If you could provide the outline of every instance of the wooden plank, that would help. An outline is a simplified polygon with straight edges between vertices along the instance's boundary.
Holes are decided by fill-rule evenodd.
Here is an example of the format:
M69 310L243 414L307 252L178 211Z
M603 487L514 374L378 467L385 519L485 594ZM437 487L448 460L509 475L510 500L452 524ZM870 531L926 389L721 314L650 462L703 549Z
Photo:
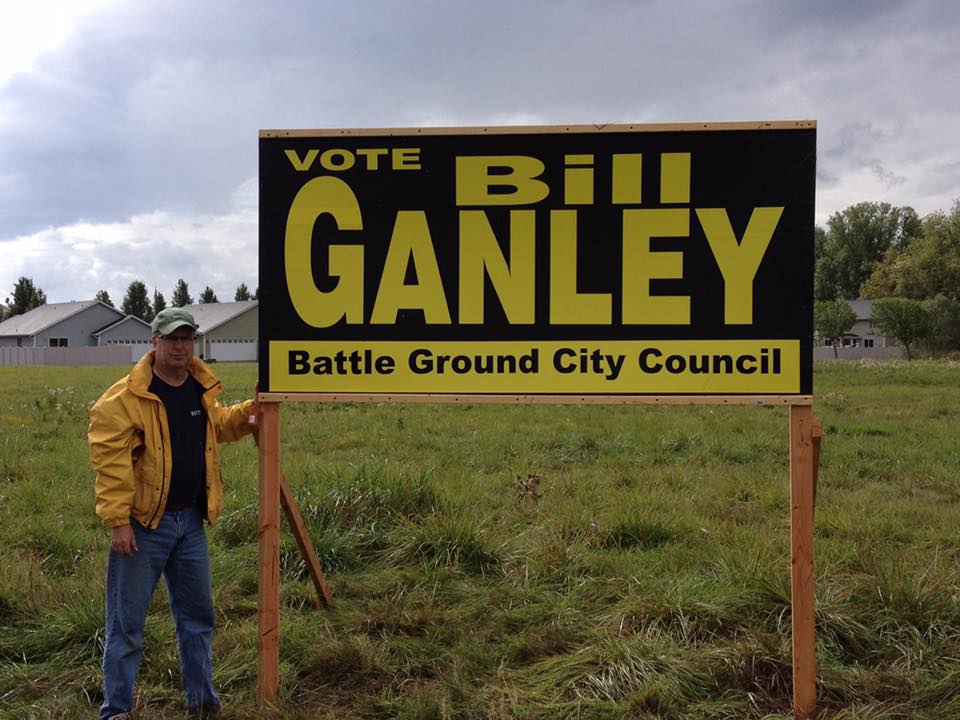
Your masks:
M795 406L790 407L790 476L791 498L791 582L793 689L794 713L796 718L805 720L814 716L816 709L815 609L814 600L813 527L813 425L812 406Z
M651 396L643 395L511 395L495 394L389 394L264 392L259 395L265 402L418 403L501 404L631 405L760 405L793 406L812 405L813 395L711 395L700 396L682 395Z
M279 689L279 618L280 596L279 566L280 454L280 410L277 403L264 402L261 397L259 428L259 505L258 528L258 640L257 681L258 697L261 703L270 703L274 701Z
M279 477L280 491L280 503L309 572L317 593L317 606L322 606L328 607L332 605L332 595L317 557L294 495L292 493L281 469ZM259 428L253 423L253 437L255 444L259 445ZM261 395L258 391L257 396L259 402Z
M284 475L280 473L280 500L289 525L306 564L317 593L318 603L328 607L332 605L333 599L301 514L296 500L291 491Z
M814 511L816 507L817 492L819 476L820 458L823 433L823 424L821 419L817 418L813 418L812 433L812 451L813 473L813 491Z
M810 119L795 120L669 123L595 124L579 124L532 126L495 126L360 128L280 129L260 129L259 138L297 138L393 136L468 135L534 134L653 132L733 131L752 130L803 130L817 128L817 121Z

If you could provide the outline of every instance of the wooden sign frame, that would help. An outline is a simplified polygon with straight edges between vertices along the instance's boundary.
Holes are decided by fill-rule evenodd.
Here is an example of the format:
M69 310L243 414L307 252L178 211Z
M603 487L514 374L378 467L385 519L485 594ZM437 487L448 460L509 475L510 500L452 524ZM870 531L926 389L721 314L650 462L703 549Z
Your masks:
M812 415L812 309L795 301L812 304L813 164L815 160L815 120L798 121L550 126L299 130L261 130L261 200L260 204L261 252L261 293L273 304L269 309L261 302L260 385L265 391L258 396L261 410L259 425L259 486L258 673L258 697L264 704L274 703L279 687L280 596L279 591L279 540L280 508L284 509L317 590L318 605L328 605L332 599L292 494L282 474L280 455L280 410L283 402L352 402L369 403L398 402L413 403L617 405L759 405L788 407L789 417L791 528L791 580L793 705L796 718L811 718L816 711L816 680L813 545L814 504L822 431L820 423ZM349 171L362 155L369 170L378 170L379 157L389 157L395 169L410 170L412 154L405 155L401 142L421 137L425 147L432 142L437 149L460 136L466 137L463 158L476 157L476 150L488 147L485 140L469 139L485 136L541 136L542 148L553 164L544 174L553 188L564 187L562 205L551 198L544 207L551 213L557 208L570 213L570 206L593 204L593 186L586 192L576 179L584 172L592 173L594 160L589 140L566 146L556 136L597 135L597 148L609 153L611 143L629 133L661 133L661 137L649 147L649 154L658 156L661 183L659 201L652 202L656 208L683 205L692 214L689 146L709 157L722 159L716 168L706 163L706 207L697 206L696 212L724 207L709 204L727 196L723 172L735 168L739 171L741 164L733 154L745 150L744 157L760 163L777 156L780 149L789 146L783 153L793 165L752 177L747 172L738 177L745 184L736 186L734 193L744 189L745 196L758 199L748 205L754 210L779 210L785 213L783 196L793 198L785 205L796 209L788 224L790 237L810 235L810 247L799 256L791 255L795 249L783 250L781 245L770 262L778 274L767 274L762 287L774 290L787 311L784 318L771 318L769 306L757 311L762 321L720 318L719 311L701 298L698 308L700 323L689 319L686 324L699 329L687 336L681 322L658 327L673 329L659 339L678 342L712 343L727 340L774 344L783 341L797 344L783 350L785 358L790 352L793 364L788 372L797 372L797 384L760 384L751 380L741 383L715 384L713 394L695 383L676 389L672 386L653 384L650 389L638 382L626 387L603 386L582 382L578 385L552 381L538 385L520 383L444 385L440 382L403 382L376 384L355 382L357 378L327 378L322 381L302 382L309 375L313 352L326 353L339 342L352 343L357 350L365 340L397 347L412 341L457 347L475 349L478 342L517 340L517 327L531 320L521 320L506 332L485 336L476 329L486 329L482 311L479 326L474 319L463 320L452 334L435 324L427 324L427 306L412 306L416 312L423 311L423 324L411 323L396 310L392 322L363 325L372 302L364 285L366 275L358 274L362 302L343 310L343 316L322 316L313 312L334 293L329 290L320 290L311 259L313 238L318 218L334 212L328 209L311 215L316 206L307 204L309 212L294 214L291 202L309 183L303 181L318 175L318 170L309 171L315 162L324 163L321 147L354 148L355 152L329 149L323 187L346 187L359 214L360 207L350 185L333 177ZM559 320L544 330L543 313L545 293L538 275L535 293L538 313L529 326L535 330L530 337L521 334L523 341L539 342L546 349L551 342L588 343L595 319ZM643 322L623 316L616 329L610 322L606 333L596 335L596 341L656 341L658 330L653 326L642 328ZM648 198L646 189L641 194L639 177L631 187L631 200L614 190L619 175L610 180L611 188L603 185L612 204L639 205ZM784 146L765 132L814 131L814 145L805 140ZM296 255L279 261L277 242L290 227L296 228ZM700 137L686 137L706 132L729 131L731 140L722 150ZM452 188L432 185L427 177L427 196L453 198ZM729 322L754 329L754 334L725 334L724 325ZM375 233L389 232L388 218L371 214ZM758 131L766 137L755 147L743 144L743 138ZM702 283L715 289L719 280L714 270L703 275ZM460 188L458 184L456 207L471 208L484 205L479 201L460 201ZM397 141L393 151L369 144L372 137L385 144L389 138ZM686 191L675 192L676 187L668 178L685 177ZM639 161L643 154L635 147L619 157ZM777 184L793 171L801 182L783 185ZM494 205L503 204L485 187L482 195ZM752 224L753 216L744 215L746 208L741 208L738 222ZM338 139L339 146L326 146L321 142L306 144L307 139L328 141ZM279 282L278 277L292 268L297 277ZM275 164L278 151L286 154L288 166ZM623 278L630 277L624 250L621 265ZM329 330L343 325L345 320L350 326L342 336ZM652 279L669 282L678 279L668 272ZM438 149L444 167L448 170L451 156ZM441 256L441 263L452 269L452 255ZM622 234L625 248L627 235L626 214L624 210ZM578 295L576 259L574 260L574 295ZM751 362L759 363L760 351L754 348ZM511 152L523 151L522 142L516 141ZM380 185L368 195L379 199ZM712 246L715 238L708 238L719 265L718 251ZM616 155L607 155L616 172ZM410 196L404 196L405 203L396 206L408 208ZM277 345L277 358L272 357L271 344ZM686 156L679 167L674 164L678 156ZM354 230L359 228L355 219L347 223ZM329 207L345 208L337 199ZM272 374L279 367L288 369L277 371L275 386ZM681 168L678 175L669 175L673 170L676 166ZM743 241L733 238L733 242L747 244L744 230ZM295 178L289 177L291 163L295 175L301 173ZM517 205L531 206L535 201L525 201ZM772 356L781 350L762 350ZM447 177L441 172L435 172L432 177ZM775 372L779 372L776 360L771 363ZM425 209L424 218L420 227L427 227ZM696 274L698 260L691 260ZM685 140L679 142L677 134L684 134ZM605 225L603 231L609 235L611 228ZM415 162L421 162L418 147ZM411 308L396 302L396 308ZM706 224L702 218L703 232L707 234ZM401 224L398 210L395 224ZM300 299L300 304L292 298L295 293ZM314 365L311 372L318 374L318 367ZM296 263L307 264L306 271ZM760 274L754 277L760 287ZM504 329L499 319L496 328ZM724 221L732 228L733 220ZM665 237L679 237L667 232ZM457 163L462 159L457 150ZM362 139L367 146L357 144ZM448 224L447 237L452 232ZM777 285L782 279L787 285Z

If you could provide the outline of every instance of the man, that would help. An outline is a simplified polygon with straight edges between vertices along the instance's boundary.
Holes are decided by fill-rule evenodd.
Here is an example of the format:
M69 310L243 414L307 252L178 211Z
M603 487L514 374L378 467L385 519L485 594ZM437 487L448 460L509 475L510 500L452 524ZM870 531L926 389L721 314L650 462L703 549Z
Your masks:
M100 718L128 719L133 705L133 688L142 653L144 624L152 595L161 573L165 579L170 607L175 622L183 688L188 711L192 717L217 717L220 703L212 684L212 636L214 623L209 560L204 522L214 523L224 504L217 443L237 440L252 431L249 417L257 412L253 400L225 408L216 399L223 386L206 364L194 357L196 320L183 308L168 308L157 314L152 323L152 351L144 355L128 375L109 388L92 408L88 436L92 465L96 473L96 512L113 533L107 571L105 640L103 662L104 696Z

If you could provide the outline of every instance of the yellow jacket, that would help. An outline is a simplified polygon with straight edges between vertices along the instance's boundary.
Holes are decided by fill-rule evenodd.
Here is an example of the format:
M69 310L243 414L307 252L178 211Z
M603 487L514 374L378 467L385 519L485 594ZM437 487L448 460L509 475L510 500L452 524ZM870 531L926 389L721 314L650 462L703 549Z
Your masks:
M96 512L108 527L128 525L132 518L145 527L156 528L165 508L170 485L172 462L169 427L164 407L159 398L148 391L153 375L154 352L147 352L127 375L107 389L91 409L88 436L91 464L96 473ZM207 416L206 435L206 519L212 524L223 509L223 486L219 463L218 443L237 440L252 431L247 418L252 411L253 400L223 408L216 399L223 389L222 384L206 364L194 357L188 371L205 388L202 400Z

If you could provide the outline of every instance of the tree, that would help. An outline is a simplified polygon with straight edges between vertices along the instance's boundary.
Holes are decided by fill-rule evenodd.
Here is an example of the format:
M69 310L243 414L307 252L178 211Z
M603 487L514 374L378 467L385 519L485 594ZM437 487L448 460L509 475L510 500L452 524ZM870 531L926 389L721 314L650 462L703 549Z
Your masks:
M153 296L153 310L154 316L166 308L166 302L163 294L155 289Z
M6 314L8 317L21 314L47 303L46 294L39 288L35 286L32 279L21 276L15 284L12 295L6 299L8 307Z
M190 296L187 283L182 278L178 280L175 290L173 293L171 302L173 307L182 307L193 304L193 298Z
M887 253L882 263L877 266L864 286L864 291L874 297L881 297L893 295L924 300L942 295L948 299L960 302L960 201L957 201L948 215L941 212L932 213L923 219L921 233L904 249Z
M925 303L933 318L933 330L924 343L924 347L933 352L945 352L960 349L960 301L939 294Z
M254 292L253 299L259 301L259 287L258 285Z
M902 249L908 246L912 238L920 234L921 224L917 214L911 207L894 207L887 203L861 202L829 217L827 237L818 239L821 253L816 262L815 281L815 296L819 301L839 298L854 299L858 297L861 286L870 276L875 266L890 248Z
M201 304L218 303L219 301L214 291L208 286L206 286L199 297L199 301Z
M888 298L881 300L875 300L872 306L872 319L875 326L885 334L893 336L904 346L908 360L912 360L911 345L930 336L934 328L934 319L932 314L920 301L903 298Z
M149 322L152 318L152 313L145 284L139 280L135 280L130 283L123 301L121 309L123 313L137 317L144 321Z
M835 358L839 357L837 347L843 335L851 329L856 321L856 314L850 305L846 300L839 299L832 301L819 301L814 304L814 327L817 334L822 338L830 341L834 351Z
M108 291L102 289L98 291L95 297L95 300L99 301L111 307L115 307L109 295Z
M245 283L241 282L241 283L237 288L235 294L235 301L248 301L252 299L252 297Z

